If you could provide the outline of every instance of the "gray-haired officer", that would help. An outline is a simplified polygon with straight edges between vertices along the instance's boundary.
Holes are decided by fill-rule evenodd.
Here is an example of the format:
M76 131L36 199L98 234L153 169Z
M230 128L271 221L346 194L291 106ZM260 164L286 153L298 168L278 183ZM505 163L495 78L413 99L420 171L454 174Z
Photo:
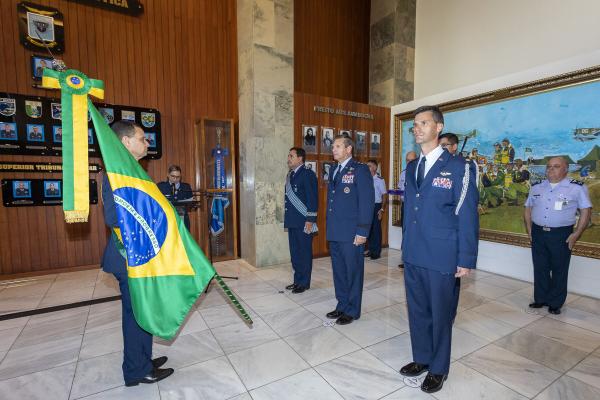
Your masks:
M591 215L592 204L590 200L586 186L581 182L567 178L568 165L565 159L561 157L553 157L548 162L546 168L546 180L531 187L529 195L525 205L524 217L528 234L531 241L533 263L534 267L534 302L529 304L529 308L540 308L547 306L550 314L560 314L567 295L568 272L572 248L588 225ZM579 209L580 216L575 231L576 214Z

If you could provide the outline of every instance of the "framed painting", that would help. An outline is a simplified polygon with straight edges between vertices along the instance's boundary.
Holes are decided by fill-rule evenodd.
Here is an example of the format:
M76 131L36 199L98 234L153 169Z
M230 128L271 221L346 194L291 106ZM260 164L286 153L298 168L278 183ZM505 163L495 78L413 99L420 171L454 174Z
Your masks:
M479 169L478 175L480 227L480 239L528 247L529 243L523 220L523 208L531 185L545 179L546 162L553 156L563 156L569 164L568 177L581 181L587 186L593 206L591 223L577 243L573 254L600 259L600 107L600 66L444 103L439 105L444 114L445 123L443 131L458 134L460 154L476 161ZM396 183L401 173L406 153L411 150L419 152L412 133L412 111L394 116L394 179ZM400 226L400 204L395 204L392 212L393 225Z

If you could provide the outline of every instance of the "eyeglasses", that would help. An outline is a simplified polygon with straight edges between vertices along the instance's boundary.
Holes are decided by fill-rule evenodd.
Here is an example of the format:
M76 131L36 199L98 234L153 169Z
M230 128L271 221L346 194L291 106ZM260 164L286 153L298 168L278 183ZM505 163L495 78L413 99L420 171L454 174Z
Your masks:
M174 179L181 179L181 175L177 175L169 174L169 178L170 177Z

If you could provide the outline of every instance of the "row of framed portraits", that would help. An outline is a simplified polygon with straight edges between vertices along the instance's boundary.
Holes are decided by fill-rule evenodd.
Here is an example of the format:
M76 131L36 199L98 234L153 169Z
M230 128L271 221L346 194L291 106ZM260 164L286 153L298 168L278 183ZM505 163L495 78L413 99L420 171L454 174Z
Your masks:
M3 203L5 207L40 206L62 205L62 190L63 182L59 179L3 179L1 183L2 187ZM98 199L96 179L90 179L90 204L97 204Z
M330 179L330 175L334 172L336 162L332 161L326 161L306 160L304 164L306 168L314 172L323 184L328 184Z
M4 93L0 98L0 154L23 155L39 155L60 156L62 152L62 106L60 100L56 99L36 96L28 96L11 93ZM161 125L161 116L158 110L145 108L114 105L103 103L94 103L108 124L120 120L126 120L134 122L141 126L149 143L148 158L155 159L161 158L162 154ZM90 156L99 156L100 152L89 112L88 113L88 147Z
M376 157L380 156L382 134L377 132L369 132L357 130L349 130L330 127L311 125L302 125L302 146L307 154L331 154L332 150L333 141L336 136L346 134L353 140L355 145L354 150L354 155L361 156Z

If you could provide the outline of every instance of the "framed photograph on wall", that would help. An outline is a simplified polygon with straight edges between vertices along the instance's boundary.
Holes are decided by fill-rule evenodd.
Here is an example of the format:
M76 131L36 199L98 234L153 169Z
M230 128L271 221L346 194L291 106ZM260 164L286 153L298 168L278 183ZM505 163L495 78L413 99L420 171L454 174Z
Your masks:
M307 153L312 154L317 154L318 132L318 126L308 125L303 125L303 131L302 129L303 135L302 133L303 142L302 146Z
M52 62L52 58L47 56L37 55L31 55L31 63L32 79L36 81L42 81L43 68L55 69L55 68Z
M321 175L322 181L324 184L328 184L330 179L330 174L334 173L334 168L335 162L330 161L332 162L321 162Z
M333 140L335 136L335 128L327 127L322 127L321 144L321 151L320 149L321 154L325 153L329 154L332 150Z
M317 161L312 160L310 161L305 161L305 167L310 170L313 171L318 177L317 165Z
M372 132L371 131L370 136L369 155L372 157L379 157L380 155L381 137L381 133Z
M357 155L366 155L367 149L367 132L361 131L355 131L355 148L356 146L355 153Z
M593 206L590 226L584 231L573 250L573 254L600 259L600 182L600 110L597 106L600 102L600 66L568 73L441 104L445 122L444 131L456 133L459 138L459 151L477 162L479 170L479 195L480 239L526 247L530 245L523 220L523 208L531 186L545 179L546 165L550 158L560 156L568 162L568 178L579 181L587 186ZM401 155L395 159L394 180L398 179L407 151L419 151L414 139L412 111L394 115L394 154ZM394 205L392 223L398 227L400 217L400 206Z
M339 130L339 134L342 135L346 135L354 140L352 132L352 130L340 129Z

